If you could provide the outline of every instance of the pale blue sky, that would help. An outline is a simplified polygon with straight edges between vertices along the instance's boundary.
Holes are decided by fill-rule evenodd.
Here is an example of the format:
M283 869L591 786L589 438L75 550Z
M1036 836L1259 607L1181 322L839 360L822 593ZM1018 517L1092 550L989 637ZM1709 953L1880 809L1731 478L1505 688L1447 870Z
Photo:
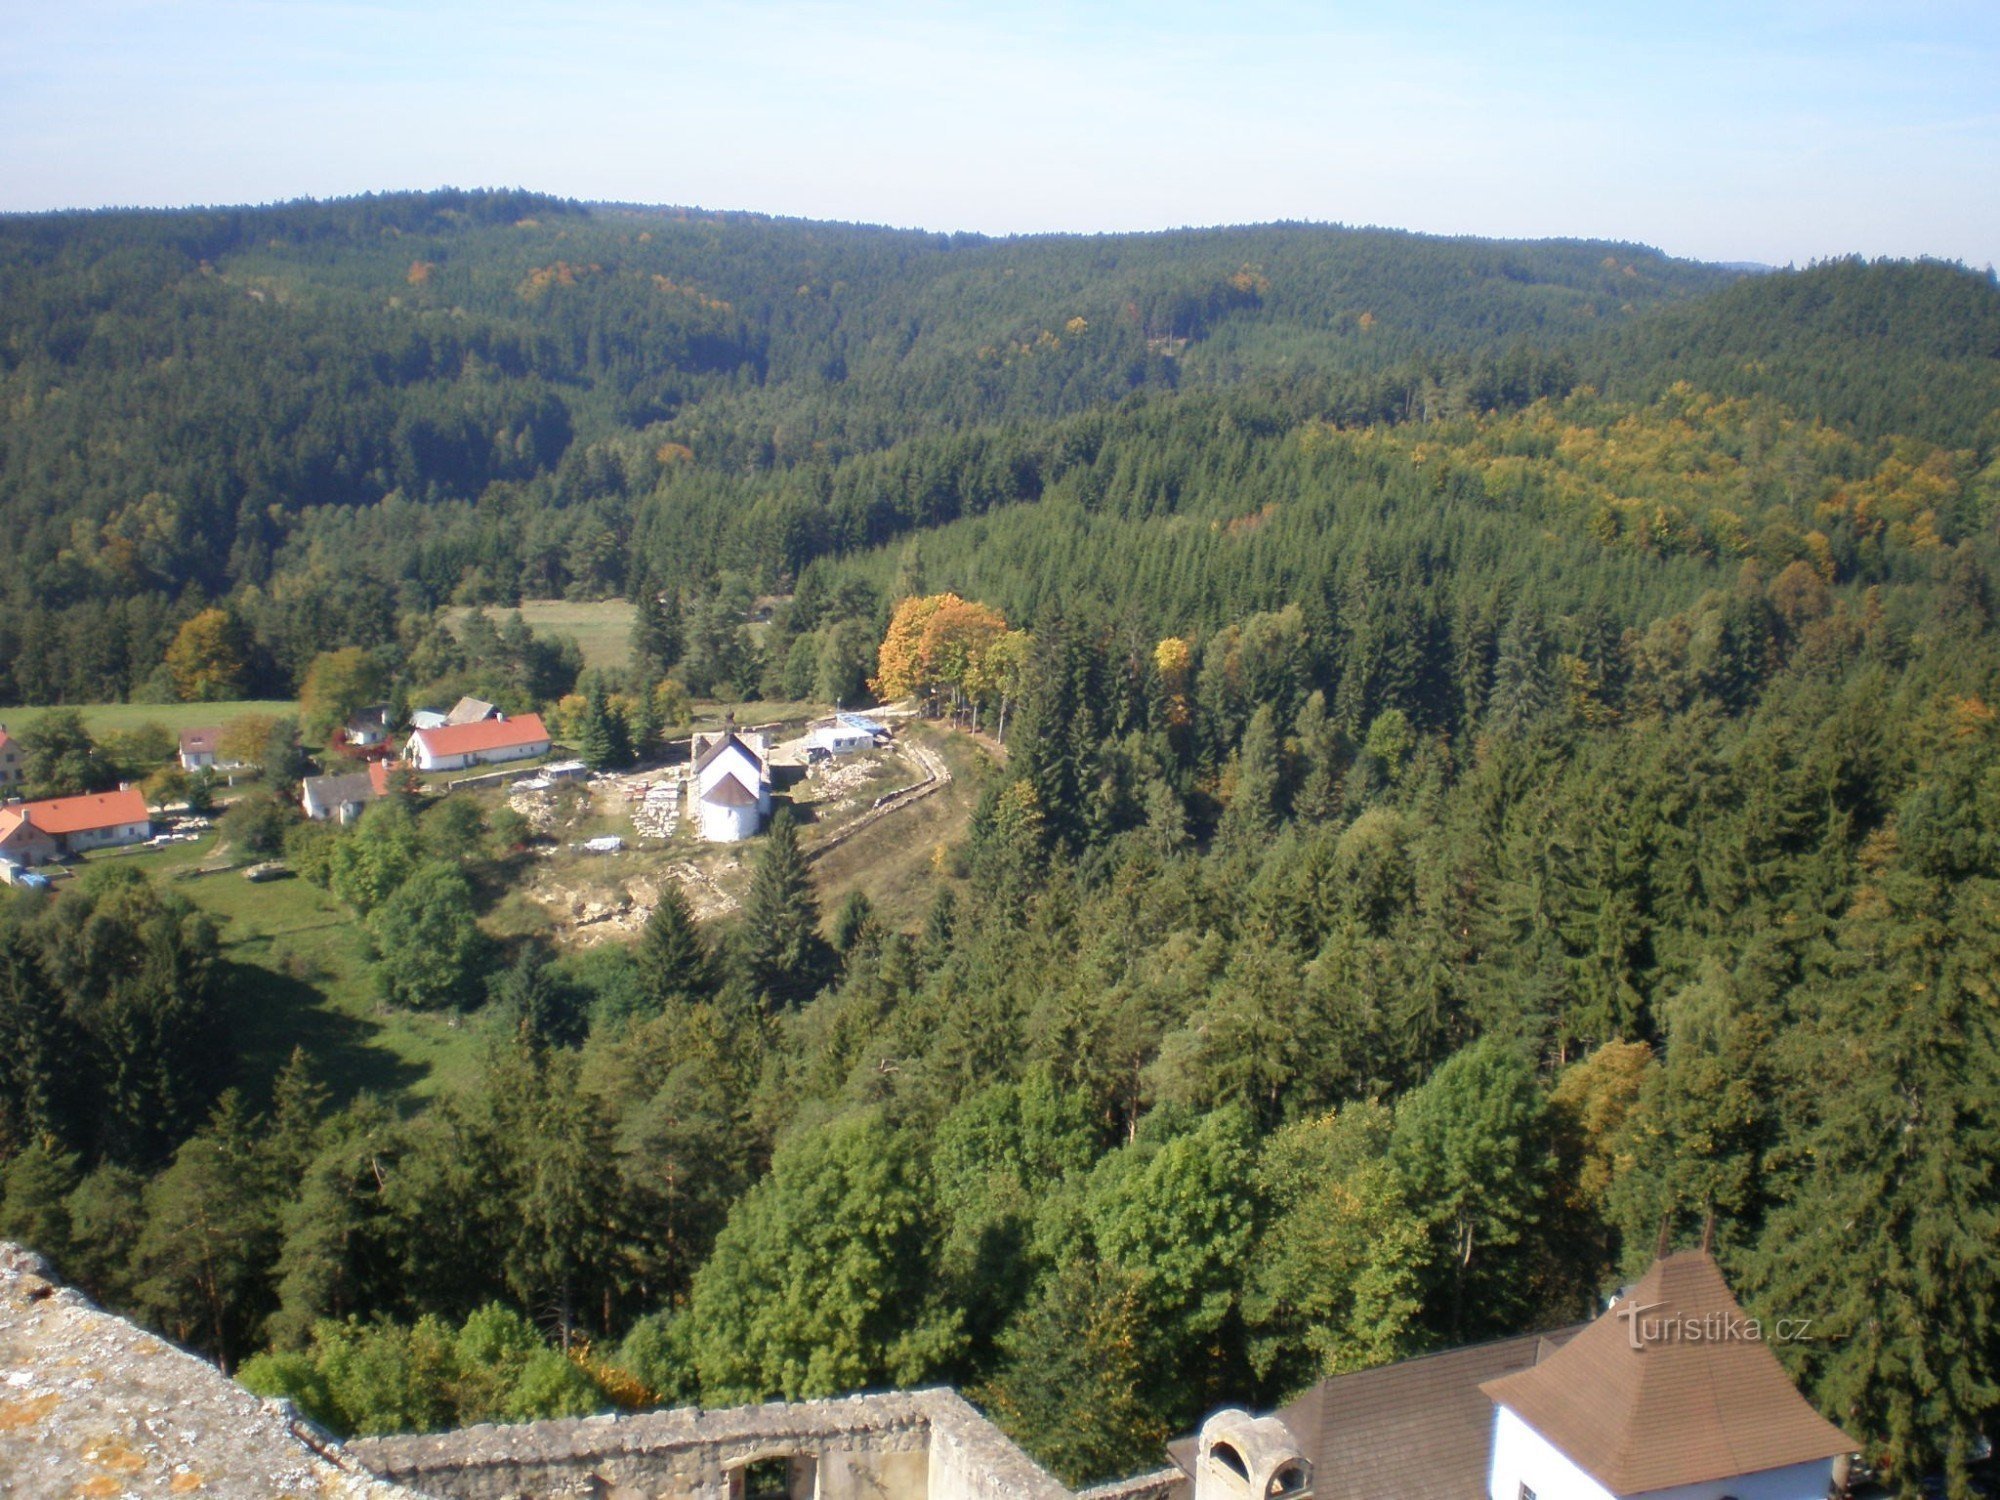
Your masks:
M1303 218L1506 236L1572 235L1645 241L1682 256L1781 263L1852 252L2000 261L2000 2L1980 0L1456 4L1240 3L968 4L802 0L708 4L499 0L14 0L0 48L0 209L245 202L415 187L516 185L573 196L994 232L1129 229Z

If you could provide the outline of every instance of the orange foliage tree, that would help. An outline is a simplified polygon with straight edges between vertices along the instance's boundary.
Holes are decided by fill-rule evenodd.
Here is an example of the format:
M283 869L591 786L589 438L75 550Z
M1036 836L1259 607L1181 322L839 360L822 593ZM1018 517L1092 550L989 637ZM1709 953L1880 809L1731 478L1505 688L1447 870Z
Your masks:
M906 598L897 605L878 652L878 673L869 685L879 698L888 699L913 695L934 696L941 688L950 690L953 711L976 711L980 703L1013 685L997 682L989 660L996 645L1008 636L1007 621L996 609L949 593Z

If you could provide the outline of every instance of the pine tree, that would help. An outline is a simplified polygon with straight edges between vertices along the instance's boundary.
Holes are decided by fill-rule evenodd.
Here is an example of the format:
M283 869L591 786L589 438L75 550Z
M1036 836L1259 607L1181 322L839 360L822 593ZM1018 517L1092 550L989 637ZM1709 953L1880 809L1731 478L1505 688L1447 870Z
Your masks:
M1252 847L1262 844L1277 827L1281 817L1282 780L1278 741L1273 710L1267 702L1252 713L1237 755L1235 792L1224 817L1221 830L1223 838L1239 846Z
M63 1014L63 997L43 969L32 943L19 931L0 932L0 1155L42 1139L68 1141L72 1128L69 1085L78 1044Z
M1297 717L1295 730L1303 763L1301 780L1294 801L1294 813L1303 822L1325 822L1338 816L1342 808L1340 734L1328 713L1324 693L1316 690L1308 696Z
M602 678L593 675L588 684L578 732L578 754L591 769L619 768L631 763L632 748L625 720L610 700Z
M1489 731L1504 735L1518 735L1550 713L1557 707L1558 697L1549 665L1547 643L1538 611L1525 603L1517 607L1500 639L1486 721Z
M547 953L536 943L526 944L515 962L494 982L492 1001L501 1013L513 1019L517 1039L532 1049L574 1046L582 1041L588 1030L589 1019L581 996L551 973Z
M1170 1430L1147 1397L1146 1314L1135 1274L1080 1259L1063 1262L1047 1279L1035 1300L1001 1337L1004 1361L993 1380L973 1394L1020 1444L1067 1482L1076 1486L1128 1473L1153 1460Z
M696 925L684 890L677 881L663 881L658 898L633 951L646 1015L672 1014L689 1005L712 999L718 985L714 962Z
M0 1238L24 1244L48 1258L64 1275L70 1275L72 1221L66 1200L77 1182L77 1158L38 1140L0 1169Z
M208 1123L178 1150L171 1166L146 1187L146 1224L133 1253L142 1277L138 1290L142 1304L167 1332L212 1354L227 1372L241 1355L251 1352L268 1303L267 1272L275 1246L279 1193L257 1144L257 1125L231 1090L222 1097Z
M830 952L819 931L820 913L809 870L789 816L781 813L774 821L757 862L746 900L738 944L739 968L746 987L770 1010L803 1004L816 993L830 973Z
M1803 1158L1788 1201L1773 1214L1753 1260L1758 1310L1816 1318L1812 1339L1790 1349L1822 1409L1864 1428L1887 1457L1899 1495L1915 1497L1923 1476L1942 1467L1953 1500L1975 1494L1968 1475L2000 1390L2000 1177L2000 1027L1995 1021L2000 967L2000 884L1990 864L2000 817L1988 764L1974 764L1910 794L1899 809L1895 841L1879 840L1863 857L1875 878L1857 894L1844 922L1836 976L1819 995L1807 1061L1812 1077L1839 1081L1812 1094L1816 1118L1800 1133Z

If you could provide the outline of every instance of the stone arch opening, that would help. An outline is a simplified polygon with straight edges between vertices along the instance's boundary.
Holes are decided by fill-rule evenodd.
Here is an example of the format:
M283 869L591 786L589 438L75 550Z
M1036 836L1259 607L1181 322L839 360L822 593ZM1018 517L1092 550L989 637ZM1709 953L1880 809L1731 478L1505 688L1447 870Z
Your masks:
M816 1455L809 1453L758 1454L733 1466L728 1470L728 1500L816 1500L818 1488L818 1461Z

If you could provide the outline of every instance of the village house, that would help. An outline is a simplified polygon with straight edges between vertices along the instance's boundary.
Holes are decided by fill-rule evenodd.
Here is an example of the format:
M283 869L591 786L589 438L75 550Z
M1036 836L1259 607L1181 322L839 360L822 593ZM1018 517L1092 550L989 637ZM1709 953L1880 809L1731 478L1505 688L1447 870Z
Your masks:
M143 841L151 834L151 816L141 792L127 785L116 791L12 804L0 809L0 858L22 868L97 848L125 845Z
M491 718L414 732L405 748L404 758L424 772L463 769L477 764L506 762L547 754L552 746L549 734L539 715L529 714L514 718Z
M301 800L304 813L309 819L347 824L359 816L368 804L388 794L390 771L384 763L378 761L357 772L309 777L301 785Z
M768 741L763 735L740 733L729 725L717 734L695 734L690 744L694 770L688 792L697 814L701 837L708 842L732 842L747 839L758 832L771 812L771 779Z
M390 736L391 716L389 705L377 704L361 709L348 718L343 731L346 742L351 746L359 748L370 748L383 742Z
M0 725L0 793L4 793L13 788L18 787L24 778L22 755L19 745L7 732L4 725Z
M202 769L212 769L224 772L245 769L245 763L240 760L222 757L218 747L222 731L221 727L187 728L179 735L179 764L184 771L191 772Z

